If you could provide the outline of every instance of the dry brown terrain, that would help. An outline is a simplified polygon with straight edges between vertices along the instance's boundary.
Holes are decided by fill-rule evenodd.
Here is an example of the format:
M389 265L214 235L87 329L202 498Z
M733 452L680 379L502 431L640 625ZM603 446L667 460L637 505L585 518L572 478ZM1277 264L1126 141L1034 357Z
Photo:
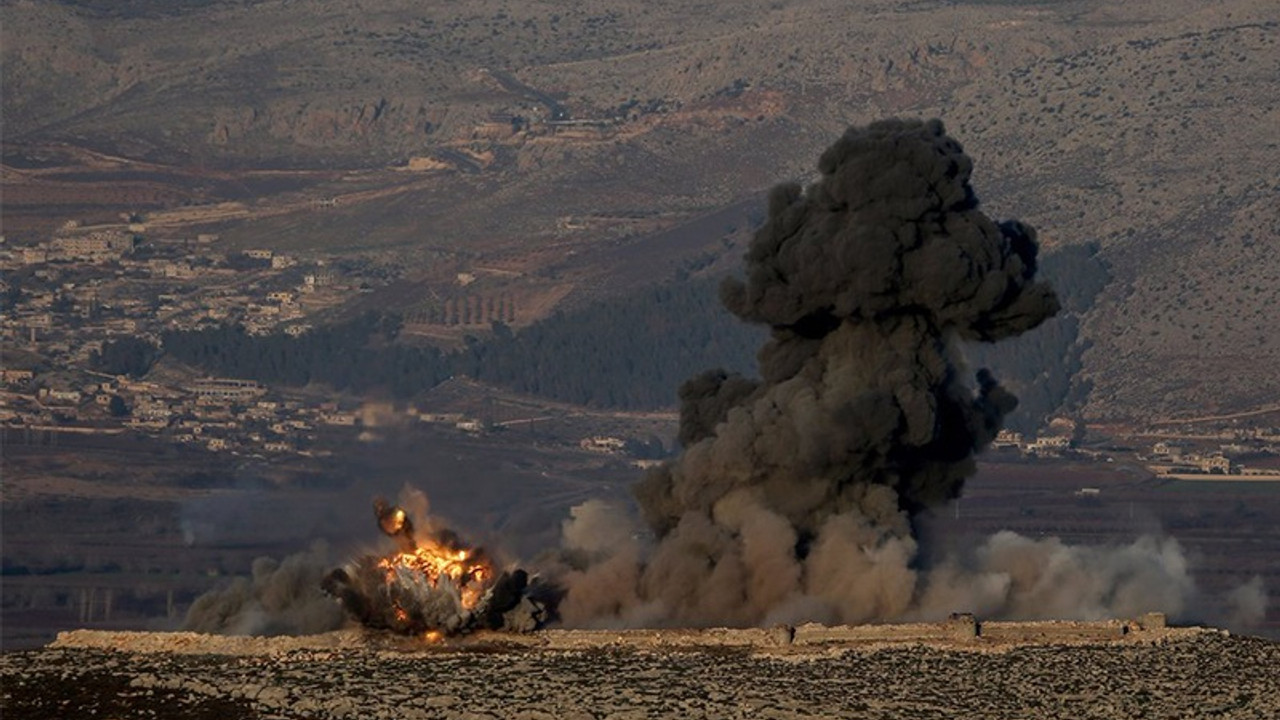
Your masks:
M560 635L509 642L495 637L452 646L419 646L370 640L348 633L306 639L250 640L180 635L67 634L53 648L0 655L1 709L21 717L120 716L372 718L912 718L1113 718L1117 717L1266 718L1276 715L1280 645L1211 631L1171 630L1133 633L1118 640L1059 641L1030 637L994 643L838 642L796 646L734 641L733 632L706 634L687 643L666 644L660 631L642 638Z

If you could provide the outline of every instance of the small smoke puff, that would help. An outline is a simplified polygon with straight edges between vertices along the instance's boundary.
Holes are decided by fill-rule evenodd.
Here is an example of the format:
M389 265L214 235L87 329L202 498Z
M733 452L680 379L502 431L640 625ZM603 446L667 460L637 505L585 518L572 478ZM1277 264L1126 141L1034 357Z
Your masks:
M574 590L559 603L558 611L564 623L572 627L611 627L629 625L647 625L667 614L659 610L647 612L642 608L645 604L636 591L642 571L641 556L637 549L624 547L604 558L599 559L582 569L570 569L562 571L558 582Z
M398 495L398 507L404 510L413 523L414 527L429 533L434 530L434 521L430 513L430 500L424 492L406 483Z
M1255 576L1247 582L1235 588L1228 593L1226 598L1228 611L1227 623L1230 628L1246 629L1255 627L1265 620L1269 601L1264 580L1261 576Z
M573 626L609 626L623 624L622 618L634 619L642 602L634 590L638 585L643 551L637 530L631 518L615 505L593 498L570 509L570 517L562 523L561 546L565 552L562 559L567 565L559 570L560 583L578 589L559 604L558 611L565 622Z

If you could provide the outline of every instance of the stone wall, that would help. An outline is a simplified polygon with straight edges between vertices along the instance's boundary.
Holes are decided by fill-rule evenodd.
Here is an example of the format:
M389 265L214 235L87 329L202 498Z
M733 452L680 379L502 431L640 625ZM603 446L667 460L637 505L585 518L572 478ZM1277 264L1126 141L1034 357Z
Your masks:
M552 629L524 634L485 631L440 642L351 629L318 635L274 638L198 634L189 632L168 633L79 630L60 633L50 648L86 648L139 652L169 652L181 654L273 655L303 650L336 650L357 648L401 652L447 652L474 649L584 650L598 648L653 650L688 648L719 648L788 653L823 652L832 648L871 649L896 645L922 645L979 650L1021 646L1162 641L1171 637L1226 632L1202 628L1166 628L1163 615L1155 613L1132 620L1002 622L981 622L969 614L956 615L942 622L836 626L811 623L795 627L751 628L574 630Z

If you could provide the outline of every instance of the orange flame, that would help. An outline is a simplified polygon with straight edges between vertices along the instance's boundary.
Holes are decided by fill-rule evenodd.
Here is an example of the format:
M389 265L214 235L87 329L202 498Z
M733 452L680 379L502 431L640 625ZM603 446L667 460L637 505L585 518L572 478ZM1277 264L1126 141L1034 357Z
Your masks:
M464 548L455 549L430 540L419 543L412 551L399 552L379 560L378 565L385 573L386 580L389 584L394 582L398 572L407 571L421 574L432 587L437 587L443 578L447 578L459 589L462 608L473 610L482 598L488 583L495 575L494 570L483 553ZM397 608L397 616L404 612ZM408 617L401 617L402 622Z

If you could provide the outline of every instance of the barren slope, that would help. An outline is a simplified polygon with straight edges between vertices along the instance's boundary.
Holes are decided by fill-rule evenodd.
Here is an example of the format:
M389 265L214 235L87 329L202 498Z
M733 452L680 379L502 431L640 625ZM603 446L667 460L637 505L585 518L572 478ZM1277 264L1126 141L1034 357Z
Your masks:
M816 156L846 125L892 114L940 115L976 160L975 187L994 213L1037 224L1047 245L1100 240L1115 279L1083 326L1092 347L1083 364L1094 385L1089 418L1165 417L1253 407L1280 399L1280 334L1270 312L1280 295L1277 110L1280 16L1266 0L1233 0L1209 6L1187 0L929 3L747 0L730 4L636 3L380 3L375 7L329 1L304 10L288 2L4 3L6 218L11 227L36 228L85 210L66 184L30 184L11 166L38 161L50 142L70 142L165 164L127 199L159 214L167 206L225 201L248 187L265 189L234 213L199 215L233 247L268 246L374 253L421 270L374 302L416 308L458 272L480 272L484 291L518 293L540 317L564 299L582 302L644 278L665 280L690 257L736 257L744 223L680 233L677 228L758 194L776 181L809 175ZM261 183L235 186L234 174L283 166L351 174L312 173L296 180L289 198ZM342 197L337 210L316 214L311 199Z

